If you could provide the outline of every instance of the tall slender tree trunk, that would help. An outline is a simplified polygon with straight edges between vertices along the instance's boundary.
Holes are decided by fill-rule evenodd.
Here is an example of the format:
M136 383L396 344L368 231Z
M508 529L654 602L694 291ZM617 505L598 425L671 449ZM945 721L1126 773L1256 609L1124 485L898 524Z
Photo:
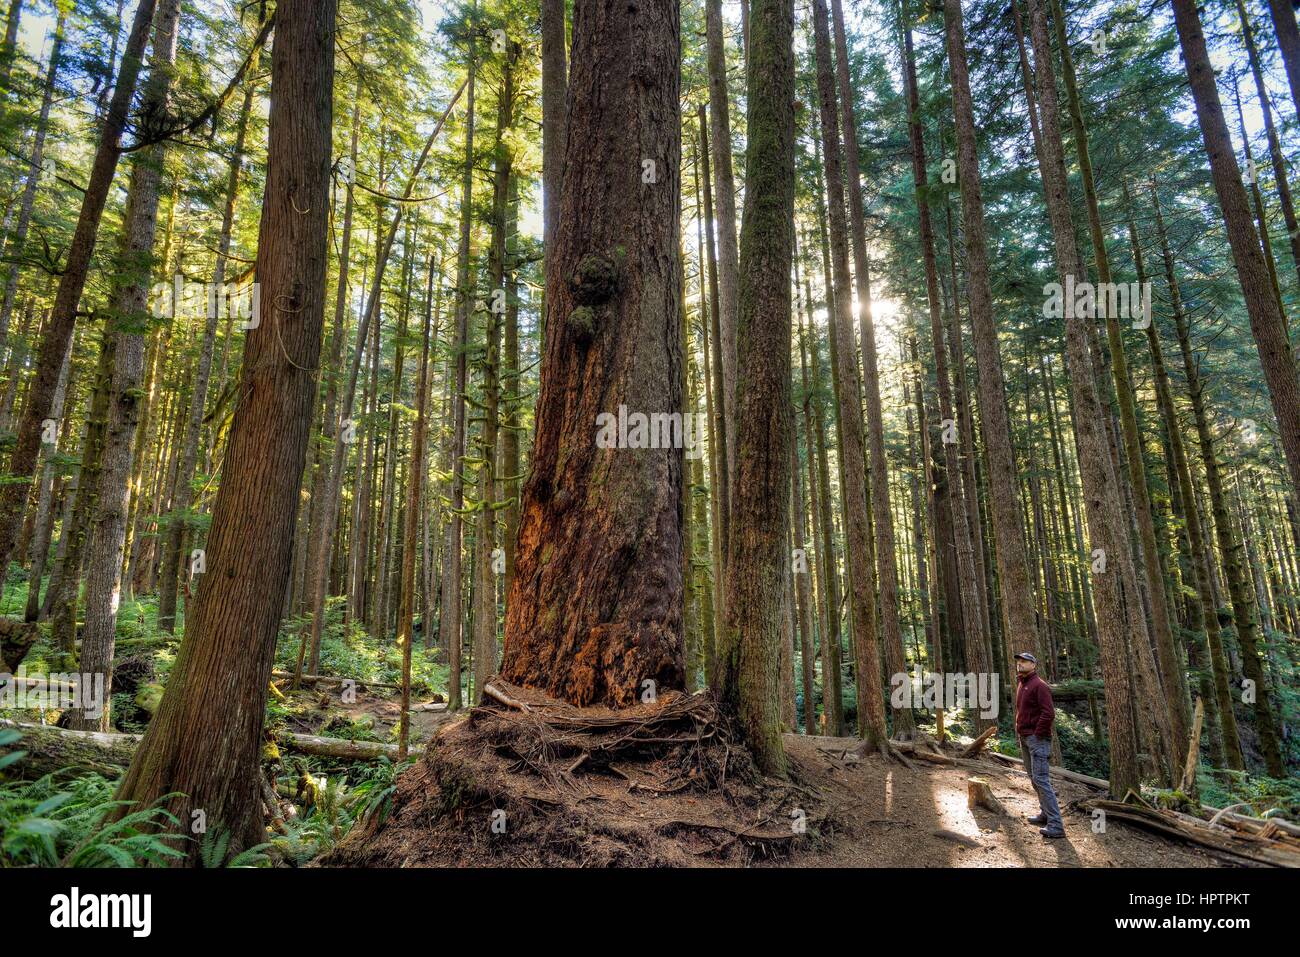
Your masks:
M1300 384L1280 304L1273 294L1267 264L1253 220L1223 112L1195 0L1172 0L1176 25L1215 188L1223 216L1227 236L1271 400L1293 488L1300 489ZM1274 755L1276 741L1260 740L1272 771L1281 774L1280 756Z
M480 459L478 516L476 535L477 552L474 633L474 691L477 696L496 671L498 654L496 514L497 452L500 404L500 346L501 322L507 308L506 271L506 250L513 154L509 139L514 113L513 66L517 48L512 43L505 52L498 92L496 135L494 149L492 235L489 253L489 282L488 309L485 315L485 340L482 366Z
M330 477L324 470L325 454L332 454L336 443L340 441L337 418L339 383L348 310L350 269L355 210L355 172L357 164L362 94L362 72L358 70L351 120L348 175L344 177L345 185L343 220L339 243L337 280L332 331L325 375L325 398L318 443L318 466L312 483L311 510L307 551L308 560L306 597L314 617L318 596L327 594L329 587L328 559L323 567L315 560L323 548L328 553L330 544L321 540L328 535L326 513L329 504ZM312 640L309 673L319 673L319 645Z
M8 89L11 77L13 61L15 60L17 51L17 36L21 20L22 6L22 0L10 0L7 17L3 43L0 47L0 88Z
M1254 603L1242 563L1242 544L1235 534L1230 519L1198 361L1192 350L1188 318L1183 307L1157 193L1153 194L1156 205L1157 224L1173 306L1173 314L1201 456L1216 541L1229 593L1245 677L1255 682L1256 700L1254 707L1255 725L1267 766L1272 759L1269 774L1282 775L1281 758L1270 690L1265 681L1258 652ZM1207 581L1213 582L1207 542L1203 555ZM1225 720L1225 741L1231 757L1232 740ZM1216 615L1218 602L1213 601ZM1211 655L1216 654L1212 644Z
M1036 611L1022 529L1016 465L994 318L989 272L987 230L985 224L975 127L966 55L961 0L944 0L946 40L953 93L953 108L957 137L957 174L961 192L963 233L968 273L968 303L978 371L978 393L989 474L990 510L1007 655L1023 650L1043 651L1037 629ZM1008 674L1014 674L1014 667L1008 662Z
M416 391L416 415L410 451L403 539L400 600L397 638L403 655L401 706L399 725L399 755L405 758L409 745L410 701L414 614L416 599L416 540L420 519L420 507L424 476L428 394L428 373L431 329L433 313L434 257L430 254L427 267L422 343Z
M43 171L45 142L48 131L50 114L61 57L66 19L66 10L59 6L51 53L44 86L41 105L32 142L30 161L19 209L19 215L10 243L16 258L23 255L40 177ZM12 312L16 298L20 269L19 262L17 258L8 267L0 308L0 357L8 346L8 335ZM10 18L10 28L17 26L17 14ZM18 7L18 0L14 0L14 6Z
M440 644L448 650L449 678L449 710L456 711L461 707L462 593L462 555L464 490L463 463L466 447L466 411L468 322L473 295L470 283L473 177L473 155L476 55L474 40L470 38L467 98L456 282L455 333L452 349L455 360L452 438L450 449L450 520L445 531L445 559L440 606ZM547 252L547 269L553 269L552 252Z
M1276 188L1288 234L1288 241L1294 266L1300 277L1300 223L1297 218L1284 156L1274 120L1273 111L1249 14L1244 0L1235 0L1242 31L1242 39L1245 46L1268 142L1270 158Z
M734 487L736 468L736 405L738 349L737 336L739 283L738 266L737 227L727 71L722 16L722 0L705 0L709 101L709 116L714 147L713 166L716 178L717 229L720 302L718 346L723 373L723 409L726 422L725 441L728 479Z
M1182 663L1176 648L1167 600L1166 581L1156 540L1151 500L1129 368L1118 317L1108 308L1104 317L1111 362L1111 372L1119 407L1122 436L1133 498L1159 673L1167 704L1172 739L1166 743L1178 769L1185 764L1191 720L1190 705ZM1051 0L1068 108L1085 197L1091 243L1099 283L1108 284L1113 282L1089 150L1089 139L1069 48L1067 29L1060 0ZM1086 275L1076 276L1076 281L1086 281Z
M733 416L728 412L735 400L734 393L729 399L722 353L723 334L720 280L715 240L715 223L708 125L705 106L700 104L698 110L703 186L704 222L704 239L710 295L709 304L713 357L709 373L712 378L715 409L714 431L721 453L714 468L715 497L718 501L717 534L719 541L721 562L714 571L720 598L725 582L725 564L728 558L731 473L732 466L726 450L731 447L728 436L734 428ZM725 619L720 615L720 625Z
M565 0L541 0L542 85L543 139L544 242L546 257L545 289L553 289L556 283L550 265L564 171L563 163L565 146L567 78L566 9Z
M850 235L860 328L871 488L870 502L874 518L876 569L878 574L880 619L886 670L890 677L907 673L899 608L900 596L896 538L892 518L889 491L888 463L885 452L883 414L865 229L853 91L848 72L848 46L841 0L831 0L835 57L835 69L843 135L843 155L848 204ZM915 735L915 721L910 708L893 709L894 736L907 739Z
M52 531L52 513L55 464L54 457L58 452L59 444L67 433L69 424L66 420L60 429L55 443L48 444L45 450L34 522L34 530L31 546L31 564L24 620L30 622L37 620L40 609L41 584L46 568ZM71 355L70 351L63 368L52 406L52 417L61 417L69 390Z
M1171 477L1171 500L1177 498L1182 509L1174 509L1186 532L1186 579L1195 594L1194 600L1187 602L1187 624L1193 636L1189 643L1189 666L1198 676L1198 689L1205 708L1205 717L1212 744L1211 756L1238 770L1244 767L1222 651L1222 640L1217 611L1213 604L1204 563L1206 553L1203 528L1192 485L1181 427L1178 420L1157 326L1154 320L1145 329L1151 359L1158 408L1164 422ZM1123 183L1130 237L1139 284L1147 282L1146 269L1126 183ZM1172 308L1181 312L1181 298L1172 274L1171 256L1167 264ZM1206 638L1203 647L1199 636L1203 632Z
M1139 788L1140 773L1134 748L1136 739L1129 688L1129 671L1133 664L1128 641L1122 584L1130 556L1125 529L1119 513L1121 491L1112 464L1087 327L1090 318L1069 307L1066 311L1066 343L1073 401L1073 411L1092 549L1093 596L1098 610L1102 668L1110 730L1110 793L1119 798ZM1042 171L1044 191L1054 238L1058 271L1061 277L1087 275L1075 239L1059 123L1059 111L1043 0L1029 0L1031 29L1035 58L1035 70L1042 115ZM1140 688L1142 695L1155 695L1155 710L1163 709L1163 702L1153 688ZM1138 635L1139 646L1146 641L1145 635ZM1137 601L1137 595L1129 594L1128 601ZM1135 654L1151 651L1138 647Z
M1293 8L1289 0L1268 0L1268 4L1293 99L1298 115L1300 115L1300 31Z
M880 651L876 627L866 480L867 466L860 383L855 358L843 176L835 87L832 75L828 11L824 0L814 0L814 26L822 144L829 211L830 242L835 294L838 380L837 389L842 435L840 454L844 483L843 490L847 527L847 553L858 684L858 728L866 748L888 752L888 737L880 678Z
M952 393L947 363L933 231L927 198L929 186L918 89L910 25L903 26L905 83L912 157L914 191L919 221L919 233L925 269L928 306L935 363L939 410L942 419L955 425ZM968 504L959 477L961 468L957 454L958 442L941 440L945 470L950 479L945 485L942 505L950 510L958 565L958 577L967 584L959 589L967 669L978 674L988 673L995 665L986 658L986 637L982 633L974 547L967 512ZM988 722L979 710L973 709L977 731L982 733Z
M117 337L109 417L89 544L85 601L86 611L80 667L83 674L103 675L104 699L98 715L91 716L79 709L71 709L68 726L81 730L109 731L112 671L122 572L122 556L126 539L132 457L140 411L140 386L144 370L144 342L148 321L147 303L156 268L153 253L165 149L161 143L135 154L127 198L123 237L117 260L117 283L107 333ZM162 0L156 11L149 78L145 84L142 110L145 116L165 115L173 78L181 0Z
M761 771L783 775L785 762L781 733L781 684L777 665L782 653L782 622L791 567L786 542L789 533L790 477L791 276L795 174L793 0L752 0L748 64L746 177L747 195L741 238L738 314L738 346L736 487L746 491L733 502L731 547L727 577L727 636L719 655L719 693L724 705L736 713L745 741Z
M205 321L196 373L191 388L189 412L181 445L175 496L172 506L174 517L163 540L159 590L158 626L165 631L174 631L177 608L177 588L190 520L188 515L195 495L191 484L196 466L215 348L219 311L210 309ZM246 88L237 126L234 149L227 171L226 199L217 256L212 277L213 287L220 293L225 283L235 208L247 129L254 92L251 82Z
M193 833L198 810L209 828L226 827L235 851L256 844L265 833L260 812L262 729L284 591L290 571L295 516L313 414L323 319L327 253L336 9L335 0L280 0L273 49L267 174L255 272L268 313L247 338L240 387L242 398L235 411L207 543L207 568L161 703L118 790L119 814L160 801ZM196 840L184 849L185 861L195 860L201 847Z

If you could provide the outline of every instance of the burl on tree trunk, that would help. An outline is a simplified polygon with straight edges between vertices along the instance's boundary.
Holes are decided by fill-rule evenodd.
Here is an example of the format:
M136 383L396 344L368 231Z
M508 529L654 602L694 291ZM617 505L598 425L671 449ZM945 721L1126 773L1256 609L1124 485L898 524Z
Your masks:
M684 461L681 447L597 447L598 415L640 414L670 423L683 406L683 362L679 302L679 11L673 0L652 0L634 6L612 0L578 0L575 6L563 182L554 239L555 287L548 289L533 465L522 496L516 572L508 604L501 674L509 681L542 690L577 705L627 706L639 700L648 679L660 690L684 685L681 485Z

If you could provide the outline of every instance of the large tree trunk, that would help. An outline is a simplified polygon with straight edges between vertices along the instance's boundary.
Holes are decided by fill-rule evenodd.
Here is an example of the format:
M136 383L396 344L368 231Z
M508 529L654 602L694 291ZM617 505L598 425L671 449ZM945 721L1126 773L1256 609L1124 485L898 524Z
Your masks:
M121 144L155 7L155 0L139 0L108 113L105 118L54 303L45 330L35 374L27 398L7 471L14 480L7 483L0 494L0 569L7 568L15 546L40 449L43 422L48 416L64 357L71 344L79 303L88 275L102 215L121 154Z
M910 25L904 25L904 65L915 196L919 221L919 233L925 269L928 305L935 364L940 417L955 424L952 392L947 361L932 223L927 199L928 189L926 159ZM943 489L942 506L950 510L958 568L958 578L967 584L959 589L967 669L982 674L996 667L986 657L987 637L983 632L974 548L967 511L974 503L968 503L959 477L961 468L957 453L958 443L944 440L941 444L947 481ZM988 722L976 708L973 712L977 732L984 732ZM960 356L954 356L954 362L962 361Z
M875 603L866 481L867 466L860 386L855 356L845 205L836 97L830 59L829 19L825 0L814 0L814 24L821 133L829 211L830 242L835 298L836 363L839 372L837 390L842 436L841 459L846 520L850 594L857 667L859 733L868 748L888 749L888 737L880 679L880 653L874 610Z
M221 824L230 830L234 850L257 843L264 834L259 808L262 727L285 586L290 573L295 515L311 425L322 331L327 251L336 4L334 0L280 0L273 49L267 173L255 276L267 314L248 335L240 385L241 400L235 411L207 544L207 567L164 697L116 797L145 807L169 794L164 804L189 829L195 824L193 812L202 809L208 828ZM197 841L185 849L190 861L198 852Z
M1074 418L1092 551L1093 591L1101 642L1100 653L1110 730L1111 790L1118 799L1139 786L1139 770L1133 746L1135 740L1128 681L1132 662L1127 634L1122 585L1130 556L1124 525L1119 514L1120 490L1112 465L1087 326L1091 319L1073 308L1066 310L1066 343L1073 398ZM1058 115L1058 105L1043 0L1030 0L1031 32L1035 55L1035 70L1042 111L1042 171L1044 191L1054 238L1058 271L1062 277L1087 275L1075 240ZM1136 654L1150 654L1150 647L1138 648ZM1164 704L1158 699L1149 703L1159 710ZM1138 645L1146 643L1145 634L1136 636ZM1135 603L1139 597L1130 593L1128 600ZM1152 689L1142 688L1144 695L1153 694Z
M656 0L633 7L613 0L578 0L575 9L563 185L555 241L556 288L548 290L533 466L523 492L517 571L508 605L502 674L513 682L544 689L575 704L630 705L652 680L658 688L682 687L682 448L597 448L598 414L678 414L683 409L679 261L679 18L676 0Z
M1300 385L1280 303L1273 293L1267 265L1252 218L1215 83L1215 78L1195 4L1189 0L1173 0L1175 19L1213 179L1239 280L1280 434L1293 489L1300 489ZM1241 593L1244 614L1238 614L1238 629L1246 677L1255 682L1257 698L1255 710L1261 750L1269 773L1277 778L1285 774L1270 694L1266 685L1255 640L1254 618L1243 580L1235 588L1230 581L1230 591ZM1219 510L1216 506L1216 533L1231 535L1230 526L1220 529ZM1234 611L1240 605L1234 596Z
M737 717L746 743L763 772L784 773L778 664L787 599L790 476L791 272L794 193L794 115L793 0L753 0L748 68L746 177L747 195L740 244L738 348L736 487L746 491L733 502L731 548L726 584L727 635L718 657L720 697Z
M1121 428L1136 519L1161 685L1165 692L1171 735L1166 744L1176 770L1185 764L1191 718L1190 705L1182 663L1175 644L1166 595L1165 575L1156 541L1152 507L1134 396L1119 318L1108 309L1105 321L1113 382L1119 407ZM1089 230L1098 282L1108 285L1112 280L1089 149L1088 131L1083 118L1064 16L1059 0L1051 1L1068 107L1087 208Z
M978 394L989 473L990 508L1007 655L1023 650L1043 651L1037 630L1036 611L1022 529L1016 465L994 319L988 259L988 245L982 197L975 126L966 57L961 0L944 0L947 51L952 80L954 116L957 136L957 171L962 203L962 223L969 276L968 301L978 372Z
M116 265L119 284L106 332L117 339L106 438L90 533L85 599L86 614L80 665L81 673L104 675L105 705L94 719L75 708L69 715L69 727L81 730L111 730L109 700L128 513L133 449L139 418L149 291L155 274L153 252L165 149L160 143L135 154L126 206L124 231ZM149 78L145 85L142 109L145 116L164 116L173 78L181 0L162 0L156 12Z

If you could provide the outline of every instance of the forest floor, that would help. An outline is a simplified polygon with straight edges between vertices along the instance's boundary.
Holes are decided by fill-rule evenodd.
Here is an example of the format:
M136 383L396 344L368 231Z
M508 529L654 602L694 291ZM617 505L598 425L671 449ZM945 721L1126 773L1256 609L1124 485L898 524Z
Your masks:
M502 697L510 705L474 708L467 717L429 723L434 734L421 760L397 778L391 813L361 826L315 863L325 866L558 866L1125 867L1213 867L1220 862L1194 848L1112 821L1104 833L1093 833L1090 813L1076 803L1100 792L1053 774L1067 835L1063 840L1045 840L1025 819L1039 810L1028 775L986 759L942 766L915 760L912 767L874 755L855 760L849 755L858 739L786 734L789 781L762 778L716 718L708 697L680 695L665 707L604 713L604 709L576 709L506 686ZM973 775L985 778L1006 814L968 808L967 783Z
M1065 839L1045 840L1024 818L1039 813L1038 800L1028 776L1023 771L987 762L977 772L968 766L941 766L916 762L915 770L873 756L849 763L832 756L856 745L857 739L785 735L786 752L806 786L814 786L836 810L834 817L842 829L825 846L795 850L785 866L906 867L1222 867L1212 856L1119 823L1111 823L1104 834L1093 833L1090 814L1071 805L1098 793L1087 786L1052 775L1066 831ZM973 774L986 779L1008 815L967 807L967 781Z

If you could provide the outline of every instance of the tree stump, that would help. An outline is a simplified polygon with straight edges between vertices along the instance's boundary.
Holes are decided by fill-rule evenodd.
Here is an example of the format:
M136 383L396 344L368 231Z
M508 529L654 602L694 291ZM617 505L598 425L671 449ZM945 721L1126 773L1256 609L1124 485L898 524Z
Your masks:
M970 777L968 781L968 805L972 810L978 806L1000 815L1007 815L1006 810L994 796L988 781L979 777Z

